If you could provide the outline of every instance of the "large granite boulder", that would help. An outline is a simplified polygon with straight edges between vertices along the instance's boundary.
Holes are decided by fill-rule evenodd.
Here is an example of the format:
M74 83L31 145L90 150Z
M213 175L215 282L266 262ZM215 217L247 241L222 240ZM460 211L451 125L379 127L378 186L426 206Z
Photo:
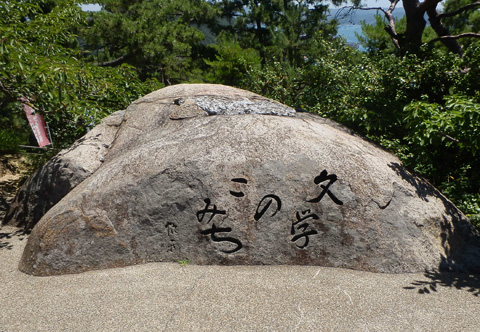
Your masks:
M307 264L392 273L422 271L426 269L448 269L480 271L480 235L457 208L429 184L405 171L396 157L331 121L311 114L299 113L286 106L246 91L218 85L178 85L159 90L136 101L127 110L111 144L103 154L104 162L46 213L31 233L20 264L20 270L33 275L53 275L157 261L175 261L187 259L196 264Z

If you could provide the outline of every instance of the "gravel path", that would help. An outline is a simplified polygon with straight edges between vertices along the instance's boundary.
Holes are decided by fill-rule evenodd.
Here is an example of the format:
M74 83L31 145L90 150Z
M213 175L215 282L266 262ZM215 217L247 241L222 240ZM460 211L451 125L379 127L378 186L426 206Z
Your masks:
M71 275L48 277L33 277L19 272L16 268L28 236L12 227L3 227L0 232L0 332L29 331L89 331L334 331L373 331L390 332L421 331L480 332L480 276L472 276L445 274L377 274L350 270L307 266L209 266L181 265L177 263L156 263Z

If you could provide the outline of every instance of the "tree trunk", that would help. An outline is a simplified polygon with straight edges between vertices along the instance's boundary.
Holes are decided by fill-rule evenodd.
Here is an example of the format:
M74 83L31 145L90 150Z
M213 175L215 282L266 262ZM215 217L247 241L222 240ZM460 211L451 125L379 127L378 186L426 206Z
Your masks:
M422 43L422 36L426 26L425 15L427 13L432 27L439 37L445 36L449 35L449 31L441 22L436 9L438 4L441 0L425 0L421 2L418 0L403 0L403 3L407 20L407 28L404 36L398 40L402 50L406 51L418 48ZM452 52L456 54L462 55L462 50L456 39L441 40L447 48Z
M424 18L425 12L420 6L420 2L417 0L403 0L403 4L407 21L407 26L406 31L403 37L399 41L400 48L404 50L417 49L422 43L422 36L426 26L426 22Z
M439 37L451 35L449 31L441 22L435 7L427 10L427 11L431 25L432 27ZM454 39L445 39L447 40L442 40L443 44L452 52L461 56L463 55L462 49L459 43Z

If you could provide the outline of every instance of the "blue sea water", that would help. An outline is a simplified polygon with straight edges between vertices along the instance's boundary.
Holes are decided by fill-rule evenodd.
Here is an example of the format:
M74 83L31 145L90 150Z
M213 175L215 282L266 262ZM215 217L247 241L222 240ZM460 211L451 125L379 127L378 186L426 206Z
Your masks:
M375 24L375 15L378 14L384 15L382 13L376 10L356 10L352 12L348 15L342 15L342 9L331 9L330 12L330 17L338 19L338 35L346 39L346 43L356 46L358 46L360 50L364 50L359 46L359 41L355 34L362 35L361 22L364 21L369 24ZM404 9L400 7L395 9L394 14L395 18L399 19L405 15Z
M362 35L361 25L357 24L343 24L338 26L338 35L341 36L346 39L347 43L351 44L355 44L359 43L356 33L360 35Z

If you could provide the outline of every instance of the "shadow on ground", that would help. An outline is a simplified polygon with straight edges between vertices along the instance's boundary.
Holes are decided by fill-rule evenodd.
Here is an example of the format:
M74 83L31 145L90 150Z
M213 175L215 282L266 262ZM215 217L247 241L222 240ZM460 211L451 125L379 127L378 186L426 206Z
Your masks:
M480 275L467 274L448 272L426 271L423 275L430 280L413 281L411 285L403 288L406 289L417 290L419 294L430 294L437 291L439 287L455 288L459 290L467 291L478 297L480 296Z
M441 223L441 229L442 245L445 249L446 257L442 256L438 271L425 271L424 276L430 280L416 281L412 282L412 285L404 288L407 289L417 290L419 294L430 294L437 291L439 287L453 287L460 290L465 290L471 293L475 296L480 296L480 233L452 203L429 183L420 177L414 176L407 171L404 167L397 163L390 163L389 167L396 172L396 174L409 183L415 188L418 197L427 202L433 197L441 200L445 207L445 215L451 217L451 222L444 215L444 219Z
M1 229L0 230L0 250L9 250L13 249L13 245L11 239L16 238L18 238L18 240L22 241L27 239L29 234L30 234L30 230L18 229L13 230L9 232L8 231L6 232Z

